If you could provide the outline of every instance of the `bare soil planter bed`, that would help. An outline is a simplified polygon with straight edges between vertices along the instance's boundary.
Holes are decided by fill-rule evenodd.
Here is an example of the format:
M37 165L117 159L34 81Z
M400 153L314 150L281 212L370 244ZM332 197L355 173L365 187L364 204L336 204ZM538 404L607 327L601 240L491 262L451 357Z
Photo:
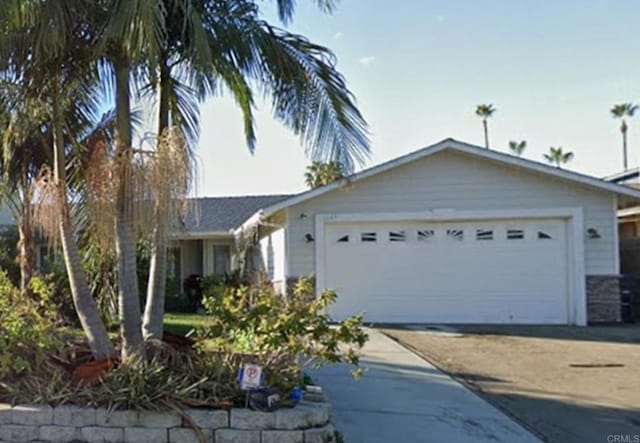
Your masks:
M186 418L174 412L131 411L127 410L109 411L103 408L90 408L75 406L22 405L14 406L0 403L0 442L94 442L157 443L170 442L181 443L201 441L191 424L195 424L201 432L200 436L206 443L325 443L334 442L334 429L330 423L329 406L324 398L303 399L295 408L280 409L274 412L261 412L239 408L227 410L197 409L185 409Z

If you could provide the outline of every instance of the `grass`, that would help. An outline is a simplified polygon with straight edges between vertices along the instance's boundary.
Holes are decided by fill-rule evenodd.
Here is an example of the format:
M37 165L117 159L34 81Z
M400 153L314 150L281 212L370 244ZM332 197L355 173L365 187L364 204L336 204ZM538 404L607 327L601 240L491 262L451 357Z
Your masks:
M186 335L191 330L199 326L206 325L208 316L196 314L174 313L167 313L164 317L164 330L175 334Z

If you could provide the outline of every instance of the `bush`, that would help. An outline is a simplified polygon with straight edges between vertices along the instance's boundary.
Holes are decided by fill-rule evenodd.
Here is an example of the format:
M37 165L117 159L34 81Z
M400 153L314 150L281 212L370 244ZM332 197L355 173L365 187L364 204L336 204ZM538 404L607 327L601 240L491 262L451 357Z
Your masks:
M197 352L183 353L164 346L155 350L156 355L148 359L133 359L110 370L95 384L80 384L73 381L68 374L56 367L45 365L38 371L29 373L29 376L16 378L10 383L0 383L0 400L14 404L34 403L57 404L71 404L112 409L165 410L179 411L187 407L226 408L243 405L243 394L236 382L237 367L240 363L236 356Z
M296 285L292 297L286 298L275 292L269 284L263 283L252 286L242 286L236 289L221 285L212 286L204 296L203 303L210 318L209 324L198 332L207 339L207 346L217 351L250 354L265 368L267 383L286 390L299 383L301 378L301 366L314 362L317 366L326 363L347 363L355 366L354 377L361 374L357 352L364 344L368 338L362 327L362 315L354 316L332 327L330 317L325 313L327 307L336 300L337 294L332 291L325 291L316 298L312 281L302 278ZM300 364L300 356L304 356L307 362Z
M55 338L54 327L56 313L52 307L47 290L36 295L37 299L33 299L23 296L17 288L13 285L4 271L0 271L0 379L7 380L39 367L43 362L46 351L58 349L60 344ZM33 281L36 285L41 281L36 277Z
M17 252L18 232L16 226L11 226L9 227L1 228L0 237L0 269L5 271L10 281L15 285L19 285L20 279L20 268L17 259L18 250Z
M188 313L194 311L188 298L180 293L179 283L179 279L172 276L168 276L166 281L165 300L165 312L184 313Z

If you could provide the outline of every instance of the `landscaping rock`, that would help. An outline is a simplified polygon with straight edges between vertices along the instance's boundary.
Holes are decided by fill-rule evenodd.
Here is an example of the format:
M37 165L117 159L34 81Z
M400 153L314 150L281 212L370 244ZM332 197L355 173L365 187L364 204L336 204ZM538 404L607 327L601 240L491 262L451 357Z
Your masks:
M221 429L216 431L215 436L215 443L260 443L260 431L252 430Z
M304 443L331 443L335 442L335 428L329 424L325 426L320 428L308 429L304 431Z
M96 425L104 427L136 427L139 423L138 411L130 410L121 410L109 411L105 409L96 409Z
M258 429L272 429L276 427L276 414L273 413L256 411L245 409L233 408L230 413L230 427L233 429L243 429L247 430Z
M0 403L0 425L7 424L11 424L12 422L12 409L11 405L3 403Z
M124 443L166 443L168 440L168 430L165 428L141 427L130 427L128 428L124 428Z
M47 425L39 427L39 437L41 440L53 443L67 443L81 438L81 433L79 428L71 426Z
M200 443L195 432L193 429L185 428L173 428L169 430L169 434L168 439L169 443ZM213 431L209 429L202 429L206 441L212 443L214 442L213 435Z
M155 428L166 428L179 427L182 422L181 418L175 414L166 412L144 411L140 411L138 415L138 422L139 426Z
M35 426L13 425L2 425L0 428L0 441L13 442L26 442L34 440L39 438L38 432L38 428Z
M198 426L202 428L217 429L229 427L229 415L228 411L222 410L198 409L187 409L185 412L194 422Z
M18 425L48 425L53 424L53 409L48 405L20 405L13 407L11 415L12 423Z
M81 439L90 443L102 443L107 442L111 443L122 442L124 438L123 428L113 428L94 426L96 427L85 427L81 428Z
M302 403L294 408L288 409L283 409L276 411L276 429L303 429L312 427L323 426L329 421L329 410L327 405L324 404Z
M117 410L110 412L102 408L97 409L67 405L53 407L34 405L21 405L13 408L8 404L0 403L0 442L84 442L110 442L129 443L138 442L179 443L198 442L198 437L184 416L173 412L168 412ZM184 413L194 425L201 429L208 443L325 443L333 441L333 427L318 428L328 423L329 417L328 405L302 401L297 407L270 412L265 412L239 408L230 410L186 409Z
M262 437L261 443L304 443L304 435L303 431L270 430L262 431Z
M58 406L53 409L53 424L64 426L91 426L96 425L96 410L92 408L82 408L75 406Z

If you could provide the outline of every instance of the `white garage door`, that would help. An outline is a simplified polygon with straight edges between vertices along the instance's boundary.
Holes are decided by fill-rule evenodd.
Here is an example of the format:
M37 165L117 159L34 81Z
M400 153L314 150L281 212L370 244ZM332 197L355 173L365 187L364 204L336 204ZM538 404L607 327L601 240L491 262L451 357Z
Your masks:
M330 313L335 320L365 311L365 321L383 322L563 324L568 322L568 307L567 230L565 221L558 219L543 220L473 221L437 223L421 222L329 223L325 225L324 286L337 290L339 298Z

